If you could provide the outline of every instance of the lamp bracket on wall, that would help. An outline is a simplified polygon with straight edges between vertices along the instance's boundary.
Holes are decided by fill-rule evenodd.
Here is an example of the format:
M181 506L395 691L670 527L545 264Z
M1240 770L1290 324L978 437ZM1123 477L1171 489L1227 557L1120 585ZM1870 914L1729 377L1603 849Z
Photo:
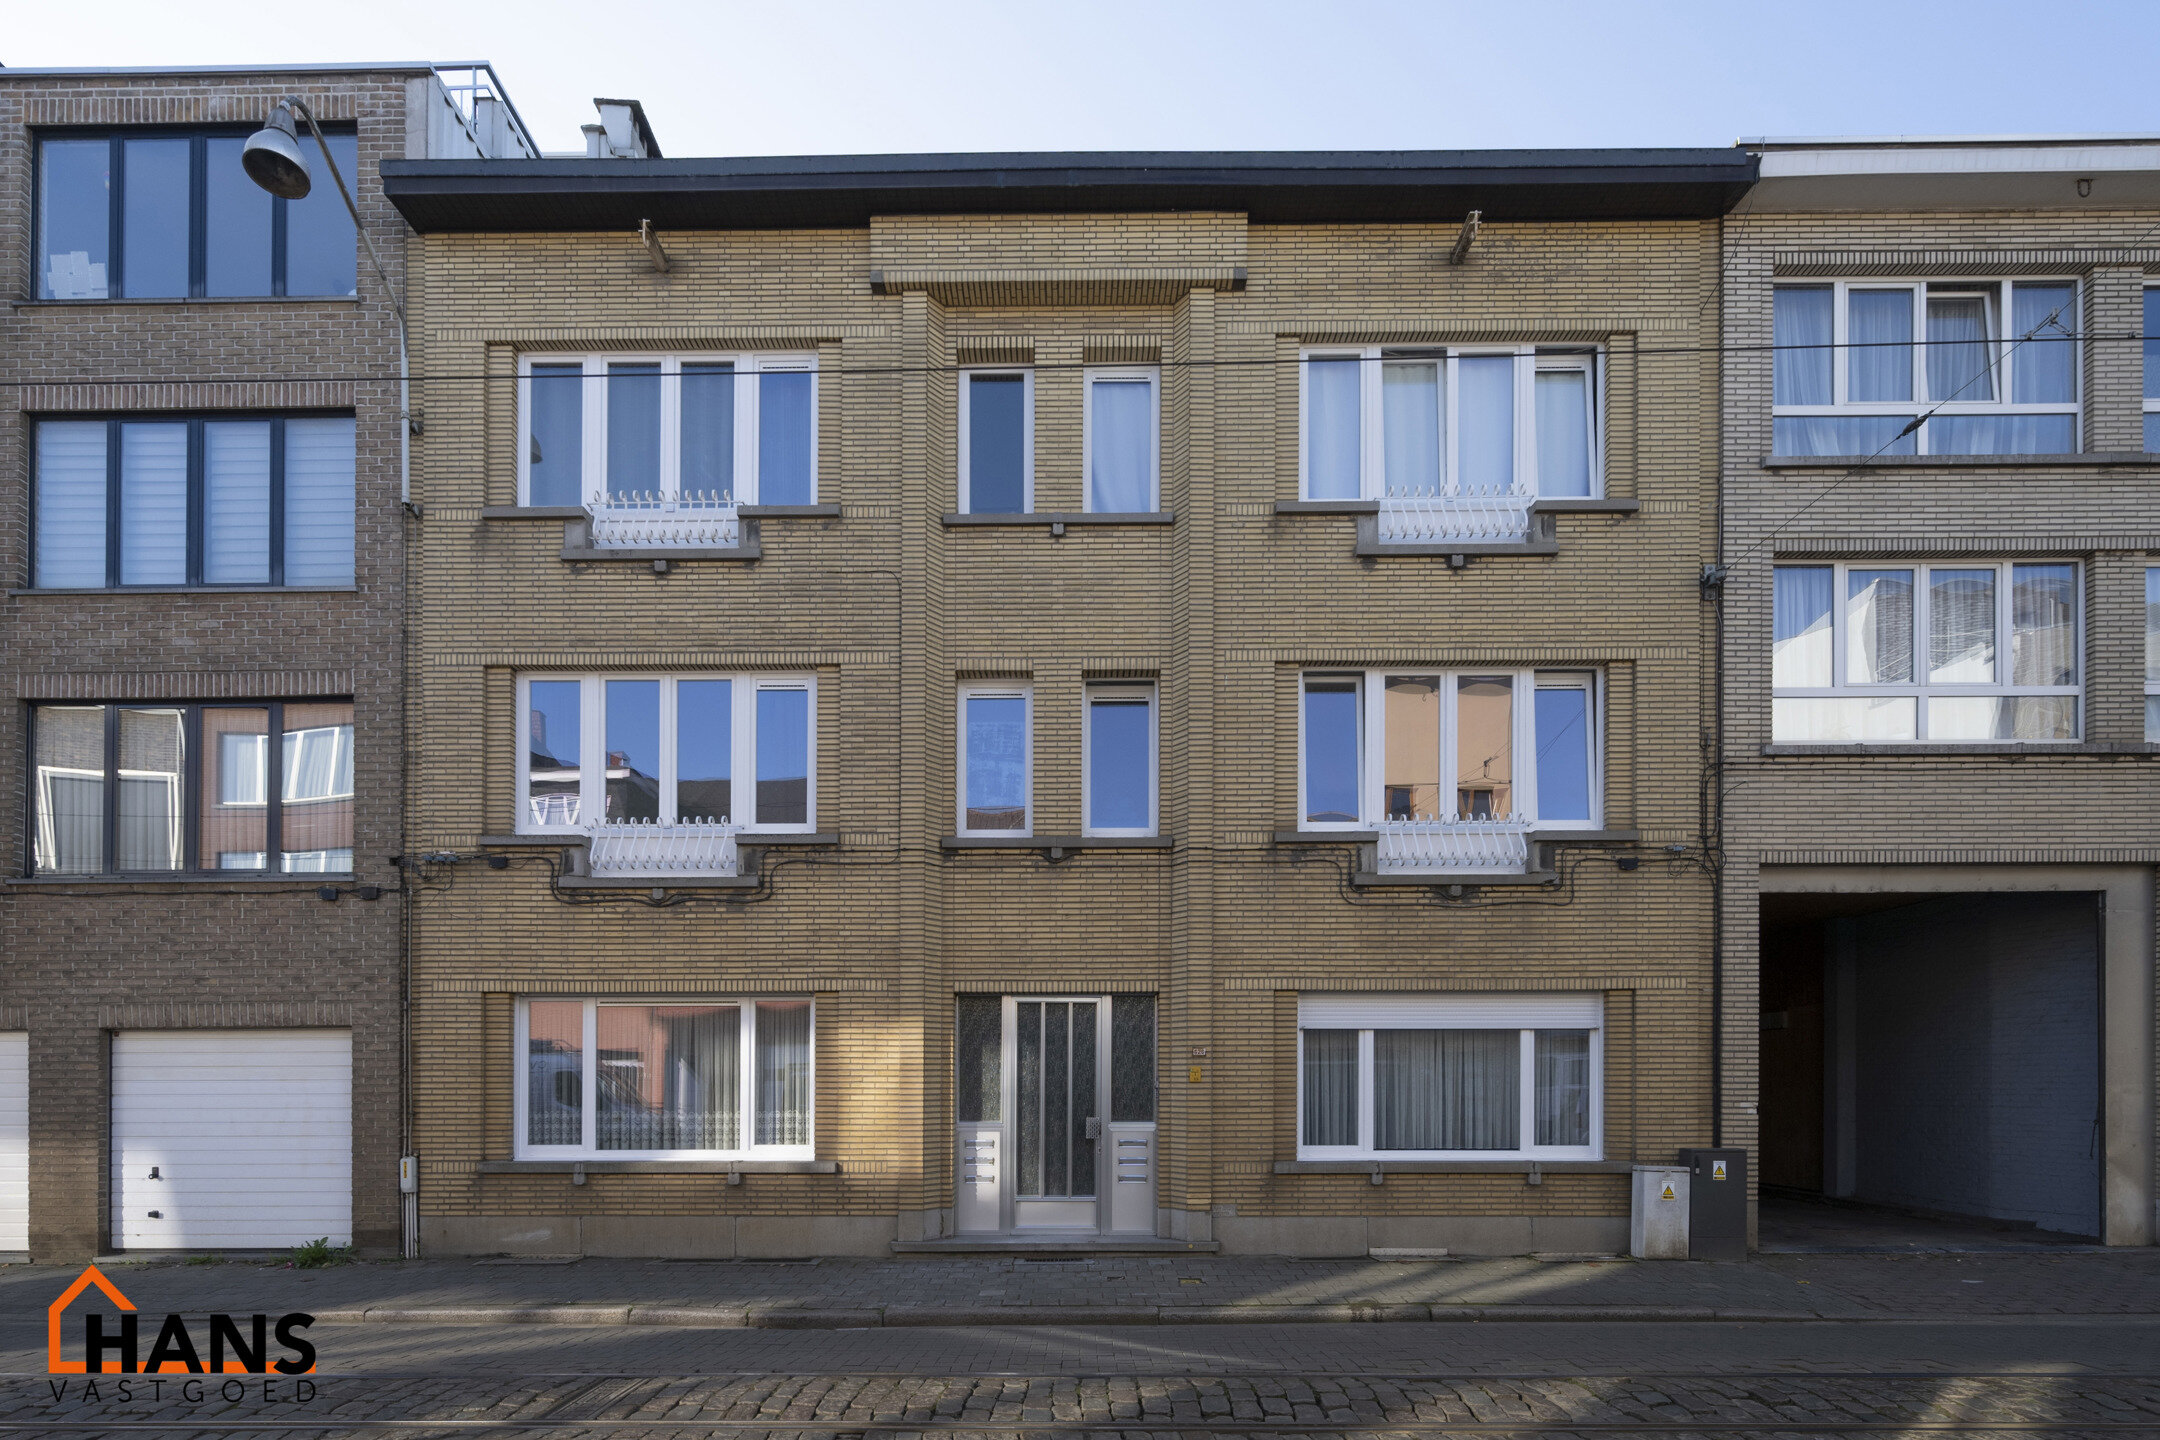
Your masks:
M649 218L640 221L639 239L646 251L652 267L656 272L665 273L670 270L670 261Z
M1467 213L1460 231L1451 250L1448 263L1455 265L1463 264L1480 230L1482 211L1474 209Z

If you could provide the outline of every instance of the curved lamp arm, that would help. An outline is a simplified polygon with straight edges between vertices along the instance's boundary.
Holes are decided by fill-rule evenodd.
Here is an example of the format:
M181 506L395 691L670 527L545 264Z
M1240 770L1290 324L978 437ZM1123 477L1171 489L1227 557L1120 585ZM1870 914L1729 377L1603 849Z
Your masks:
M355 223L356 229L372 264L384 286L386 293L402 327L406 324L405 311L400 298L385 269L358 212L352 195L328 148L324 135L310 108L298 96L287 96L279 103L295 110L305 119L344 202Z

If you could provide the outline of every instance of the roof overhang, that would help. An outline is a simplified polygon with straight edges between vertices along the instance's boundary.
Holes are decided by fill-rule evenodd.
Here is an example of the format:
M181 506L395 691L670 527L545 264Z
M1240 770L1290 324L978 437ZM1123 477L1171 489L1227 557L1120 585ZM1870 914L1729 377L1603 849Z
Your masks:
M2094 138L2086 140L1898 143L1766 145L1761 154L1760 180L1743 207L1749 212L2088 209L2148 208L2160 204L2160 139Z
M1031 153L649 160L384 161L383 191L418 231L597 231L633 229L644 219L665 230L862 227L874 215L945 213L1127 213L1199 210L1245 213L1253 223L1453 222L1479 208L1490 222L1706 218L1727 212L1755 181L1757 157L1732 148L1580 151Z

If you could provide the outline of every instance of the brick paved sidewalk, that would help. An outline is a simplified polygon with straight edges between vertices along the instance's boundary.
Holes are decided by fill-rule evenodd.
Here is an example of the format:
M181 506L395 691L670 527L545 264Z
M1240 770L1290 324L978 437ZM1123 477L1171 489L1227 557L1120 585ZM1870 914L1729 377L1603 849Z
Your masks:
M2160 1249L1965 1255L1777 1254L1742 1264L1492 1259L1411 1262L1211 1256L1106 1256L1064 1261L984 1256L802 1262L686 1262L589 1259L568 1263L470 1261L362 1262L307 1272L261 1262L115 1264L109 1273L140 1309L155 1312L307 1310L326 1322L653 1324L818 1328L888 1325L1246 1323L1337 1320L1559 1319L1959 1319L1990 1316L2160 1315ZM37 1316L77 1273L67 1266L0 1266L0 1302L17 1318Z

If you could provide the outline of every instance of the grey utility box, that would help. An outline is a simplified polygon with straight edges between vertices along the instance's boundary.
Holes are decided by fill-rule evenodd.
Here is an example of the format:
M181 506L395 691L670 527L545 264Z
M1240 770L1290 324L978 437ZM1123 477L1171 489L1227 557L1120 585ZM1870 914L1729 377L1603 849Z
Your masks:
M1746 1151L1736 1148L1688 1148L1680 1150L1678 1159L1690 1172L1689 1258L1697 1260L1745 1260L1747 1255L1747 1192Z

